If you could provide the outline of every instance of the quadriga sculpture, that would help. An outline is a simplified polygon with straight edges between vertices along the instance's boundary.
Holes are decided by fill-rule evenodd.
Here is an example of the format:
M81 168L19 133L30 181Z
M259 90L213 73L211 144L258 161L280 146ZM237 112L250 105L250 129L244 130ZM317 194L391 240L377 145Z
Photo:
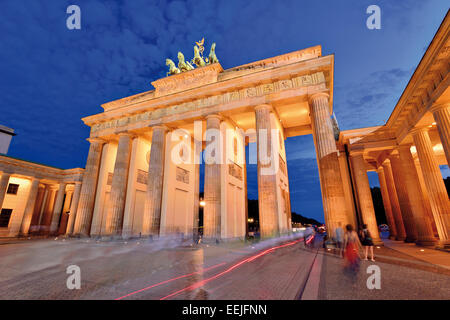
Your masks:
M209 60L208 62L209 64L218 63L219 61L215 53L215 51L216 43L213 43L210 50L209 56Z
M170 59L166 59L166 65L169 66L169 72L167 72L167 76L180 73L181 72L179 68L177 68L174 62Z
M212 43L209 55L207 58L203 57L204 48L203 43L204 45L204 38L195 44L198 44L194 46L194 57L190 62L185 60L185 58L182 52L178 52L178 69L175 63L170 59L166 59L166 65L169 66L169 71L167 74L168 76L171 75L192 70L196 67L193 66L202 67L215 63L219 62L215 52L216 43Z
M199 48L196 46L194 46L194 57L191 62L193 63L198 67L202 67L206 65L206 63L202 56L200 54Z
M183 72L193 70L194 68L187 60L186 62L184 56L182 52L178 52L178 58L179 62L178 63L178 67L182 73Z

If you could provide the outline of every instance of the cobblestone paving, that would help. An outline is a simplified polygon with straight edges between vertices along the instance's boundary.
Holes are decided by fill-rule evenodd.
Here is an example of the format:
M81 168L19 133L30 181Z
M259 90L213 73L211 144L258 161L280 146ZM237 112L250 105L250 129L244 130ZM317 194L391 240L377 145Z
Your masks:
M439 268L390 249L383 247L375 251L376 257L376 262L366 261L361 261L360 271L356 274L351 273L344 270L343 260L335 255L325 254L323 261L318 299L354 299L361 300L384 299L388 300L407 299L450 299L450 276L447 270ZM366 283L369 276L366 269L371 265L376 265L380 267L381 273L381 289L368 289Z
M259 253L264 249L275 245L277 240L263 244L232 243L215 246L206 244L196 247L170 240L151 243L143 241L99 242L92 240L66 240L59 239L13 243L0 246L0 299L114 299L135 292L124 299L160 299L170 294L196 284L203 284L175 295L169 299L296 299L307 278L317 250L304 248L302 242L279 249L229 270L233 266L247 258ZM322 267L319 294L319 299L450 299L450 275L426 263L386 248L376 249L377 263L381 269L381 290L368 290L366 284L366 267L372 263L363 262L359 273L353 277L343 272L342 259L320 250L319 254L325 254ZM66 267L75 264L81 268L81 290L69 290L66 286L67 275ZM212 279L207 283L201 283L206 279Z
M152 243L142 241L112 242L108 243L91 240L47 240L31 241L27 243L0 245L0 267L2 271L0 278L0 299L114 299L154 284L188 274L197 273L159 286L140 294L132 295L131 299L158 299L170 293L221 271L228 265L260 250L264 244L225 243L219 246L214 246L205 244L197 247L192 247L188 244L180 245L179 241L171 241ZM67 277L66 268L70 265L78 265L81 270L82 288L78 290L69 290L66 286ZM194 298L193 294L199 294L197 289L195 292L187 292L185 298ZM218 266L203 273L201 268L207 268L213 266ZM198 297L209 297L206 292Z

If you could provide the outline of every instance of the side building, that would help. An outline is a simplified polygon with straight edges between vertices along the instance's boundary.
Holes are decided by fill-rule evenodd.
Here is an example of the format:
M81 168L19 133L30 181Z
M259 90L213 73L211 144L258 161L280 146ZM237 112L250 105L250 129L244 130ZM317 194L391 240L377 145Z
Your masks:
M73 222L75 217L84 169L76 168L66 170L15 158L6 155L11 139L14 134L14 130L0 125L0 209L0 238L7 237L14 237L30 235L51 235L66 234L68 228L73 227Z

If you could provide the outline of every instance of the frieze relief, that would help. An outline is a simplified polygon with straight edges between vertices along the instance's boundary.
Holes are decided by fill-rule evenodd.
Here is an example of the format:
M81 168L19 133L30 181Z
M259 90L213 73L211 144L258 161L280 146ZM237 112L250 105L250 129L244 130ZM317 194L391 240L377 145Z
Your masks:
M146 185L148 184L148 172L140 169L137 170L136 180L138 183Z
M235 163L230 163L232 164L228 164L228 171L229 175L230 175L237 179L241 181L243 180L242 167L238 165Z
M197 110L215 105L228 103L254 97L257 97L273 93L291 89L316 85L325 83L325 76L323 72L318 72L313 74L300 76L290 79L286 79L271 83L264 84L257 86L229 92L223 94L184 103L181 104L133 115L96 124L91 127L91 134L105 129L116 128L143 121L150 120L156 120L169 115L174 115Z
M184 169L180 167L176 167L176 181L182 182L188 184L189 184L189 171Z

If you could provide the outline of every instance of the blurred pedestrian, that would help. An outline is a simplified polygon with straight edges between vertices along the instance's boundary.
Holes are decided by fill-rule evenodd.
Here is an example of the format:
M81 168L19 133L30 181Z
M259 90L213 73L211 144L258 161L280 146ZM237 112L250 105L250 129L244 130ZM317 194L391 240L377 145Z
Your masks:
M346 262L347 267L354 271L359 271L359 248L362 247L357 234L354 230L352 225L348 224L346 227L346 231L344 235L343 247L344 249L344 258Z
M373 249L374 245L371 234L367 227L367 224L364 224L361 233L361 242L364 247L365 251L365 256L364 260L368 260L368 253L370 250L371 260L372 261L376 261L374 260L374 256Z
M342 227L342 223L340 222L338 222L338 226L335 231L336 242L336 246L338 250L340 256L342 257L343 250L344 232L343 228Z
M325 250L327 249L327 245L328 237L327 235L324 235L322 245L323 249Z

